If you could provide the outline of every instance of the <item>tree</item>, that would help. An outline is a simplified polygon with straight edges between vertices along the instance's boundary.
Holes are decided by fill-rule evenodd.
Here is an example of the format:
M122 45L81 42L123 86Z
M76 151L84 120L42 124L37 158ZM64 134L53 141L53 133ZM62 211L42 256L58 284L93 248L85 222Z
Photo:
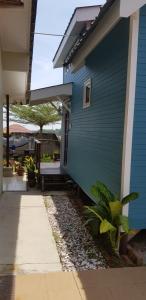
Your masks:
M29 123L36 125L40 127L40 133L42 133L43 127L45 125L47 125L51 123L54 123L60 120L61 118L57 110L57 109L50 104L42 104L38 105L31 106L27 105L11 105L10 108L10 121L14 121L18 123L28 124Z

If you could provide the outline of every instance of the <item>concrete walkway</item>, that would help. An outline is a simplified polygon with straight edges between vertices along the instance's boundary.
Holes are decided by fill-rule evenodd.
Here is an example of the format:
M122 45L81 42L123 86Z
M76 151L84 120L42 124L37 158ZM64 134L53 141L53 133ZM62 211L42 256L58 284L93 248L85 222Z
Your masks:
M27 179L26 175L23 176L13 175L13 177L3 177L3 190L4 192L23 191L27 191Z
M75 272L56 272L45 274L22 275L14 277L0 277L0 300L63 300L133 300L146 300L146 268L134 268L112 269L91 271Z
M16 274L36 272L44 272L57 271L61 270L61 266L58 254L56 248L56 246L48 220L46 211L42 195L38 194L34 192L29 194L29 192L5 192L0 199L0 274Z

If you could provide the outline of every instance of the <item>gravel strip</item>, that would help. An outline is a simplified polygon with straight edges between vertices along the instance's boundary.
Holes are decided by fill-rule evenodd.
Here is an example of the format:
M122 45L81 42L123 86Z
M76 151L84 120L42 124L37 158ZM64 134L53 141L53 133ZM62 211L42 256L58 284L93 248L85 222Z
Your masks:
M51 226L56 243L62 266L63 271L77 271L84 270L103 269L107 267L104 259L100 251L96 247L91 236L84 225L81 219L76 210L71 203L67 194L60 194L57 192L50 195L45 195L44 198L48 214L48 218Z

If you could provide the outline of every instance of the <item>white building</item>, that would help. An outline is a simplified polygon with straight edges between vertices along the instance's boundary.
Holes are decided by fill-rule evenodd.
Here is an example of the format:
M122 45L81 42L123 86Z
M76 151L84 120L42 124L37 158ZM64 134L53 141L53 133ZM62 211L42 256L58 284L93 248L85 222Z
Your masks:
M18 102L26 103L29 98L28 92L30 88L30 82L31 72L32 58L33 46L34 32L36 13L37 4L37 0L0 0L0 192L2 191L3 163L3 145L2 141L3 131L3 104L5 101L7 95L9 95L10 103L20 103Z

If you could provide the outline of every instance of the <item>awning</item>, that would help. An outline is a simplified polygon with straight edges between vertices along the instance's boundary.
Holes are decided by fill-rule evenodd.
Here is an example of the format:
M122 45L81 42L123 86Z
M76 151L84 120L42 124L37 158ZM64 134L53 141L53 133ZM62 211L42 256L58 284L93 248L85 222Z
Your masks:
M64 102L68 100L72 95L72 83L66 83L68 84L64 84L52 86L40 89L30 91L30 105L36 105L51 102L56 101L60 101Z

